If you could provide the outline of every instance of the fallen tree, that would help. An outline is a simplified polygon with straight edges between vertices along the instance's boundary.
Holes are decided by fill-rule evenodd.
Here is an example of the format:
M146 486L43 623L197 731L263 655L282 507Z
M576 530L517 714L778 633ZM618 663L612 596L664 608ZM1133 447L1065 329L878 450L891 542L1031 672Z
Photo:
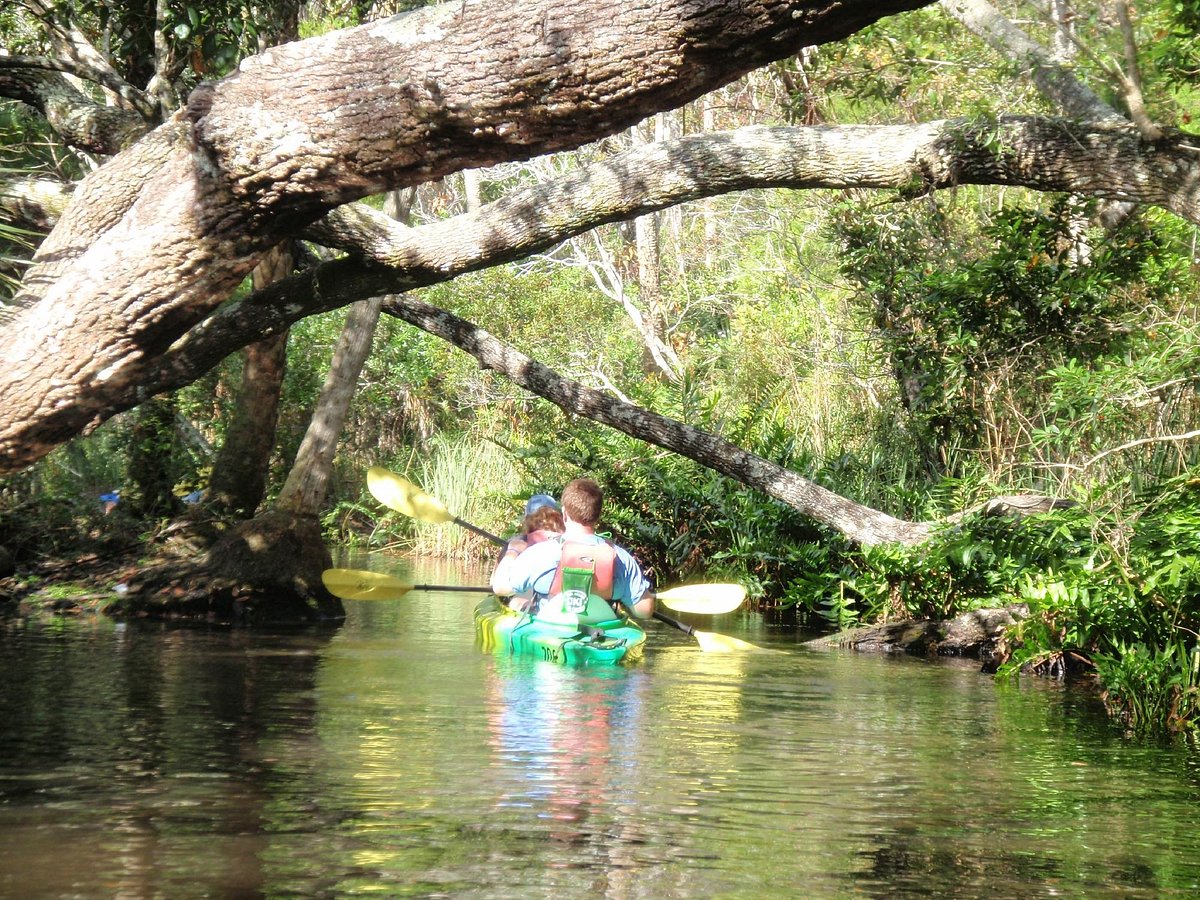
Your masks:
M235 75L195 89L182 110L86 179L37 255L0 337L0 475L16 471L157 389L151 376L160 355L227 299L265 251L347 202L463 169L570 148L622 129L658 110L672 108L800 47L839 39L888 14L925 5L924 0L807 4L801 10L785 0L667 0L650 4L597 0L565 6L546 0L511 6L470 1L445 4L269 50L243 61Z

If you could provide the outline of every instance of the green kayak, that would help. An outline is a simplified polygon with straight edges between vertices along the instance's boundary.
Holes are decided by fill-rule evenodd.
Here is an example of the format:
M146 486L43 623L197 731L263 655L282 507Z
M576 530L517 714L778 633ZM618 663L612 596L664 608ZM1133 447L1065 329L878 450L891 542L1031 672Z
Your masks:
M544 620L511 609L492 595L479 603L475 611L477 640L481 648L489 652L531 656L566 665L615 665L640 659L646 636L645 631L628 618L617 618L592 625L584 625Z

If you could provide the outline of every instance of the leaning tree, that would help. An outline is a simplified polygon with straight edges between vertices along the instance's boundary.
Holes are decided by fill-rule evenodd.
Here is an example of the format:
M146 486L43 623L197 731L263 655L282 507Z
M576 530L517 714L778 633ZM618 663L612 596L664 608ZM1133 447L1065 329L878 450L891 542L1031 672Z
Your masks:
M1091 110L1083 121L1018 116L986 124L950 120L909 126L742 130L640 147L551 184L520 192L450 222L403 230L351 201L462 169L571 148L686 101L799 48L843 37L881 17L925 3L808 5L790 2L697 0L647 4L591 0L565 10L550 2L523 4L516 15L504 5L458 2L276 48L248 59L230 77L198 87L164 123L129 146L145 129L144 94L130 94L123 118L93 108L95 123L80 136L101 135L116 155L79 185L35 260L0 335L0 473L18 471L60 443L156 393L188 383L233 351L316 312L445 280L460 273L514 259L603 223L629 218L693 198L756 187L900 187L913 194L965 183L1009 184L1159 205L1198 222L1194 152L1188 135L1161 129L1155 134ZM593 410L600 420L678 450L784 500L864 542L920 540L928 530L823 493L795 475L674 427L588 396L485 341L470 327L400 298L391 311L446 337L558 404ZM238 302L226 302L233 289L269 248L301 236L354 254L281 281ZM54 68L19 59L0 68L27 77L21 98L51 114ZM98 68L91 76L119 96L131 93Z

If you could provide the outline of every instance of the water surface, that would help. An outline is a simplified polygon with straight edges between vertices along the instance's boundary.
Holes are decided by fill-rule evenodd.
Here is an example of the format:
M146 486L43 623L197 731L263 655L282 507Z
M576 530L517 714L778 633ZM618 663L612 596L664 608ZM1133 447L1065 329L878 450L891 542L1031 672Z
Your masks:
M1197 759L1186 750L1124 740L1109 727L1091 697L1040 681L1001 686L969 665L805 649L743 614L695 623L783 651L750 656L703 653L684 635L653 624L644 662L633 669L568 670L543 662L485 655L474 647L471 612L478 594L412 594L398 602L349 603L345 625L332 629L252 631L86 621L0 623L0 895L18 897L381 896L574 897L938 896L977 897L1195 895L1200 889Z

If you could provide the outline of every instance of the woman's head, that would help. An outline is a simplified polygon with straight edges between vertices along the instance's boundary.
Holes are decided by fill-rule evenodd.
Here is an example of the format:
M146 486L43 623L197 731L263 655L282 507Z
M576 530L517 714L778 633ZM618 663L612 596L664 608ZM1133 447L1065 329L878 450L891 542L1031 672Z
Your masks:
M529 534L535 531L546 531L560 533L564 531L565 526L563 514L556 508L548 506L543 506L536 509L524 518L523 529L525 534Z

